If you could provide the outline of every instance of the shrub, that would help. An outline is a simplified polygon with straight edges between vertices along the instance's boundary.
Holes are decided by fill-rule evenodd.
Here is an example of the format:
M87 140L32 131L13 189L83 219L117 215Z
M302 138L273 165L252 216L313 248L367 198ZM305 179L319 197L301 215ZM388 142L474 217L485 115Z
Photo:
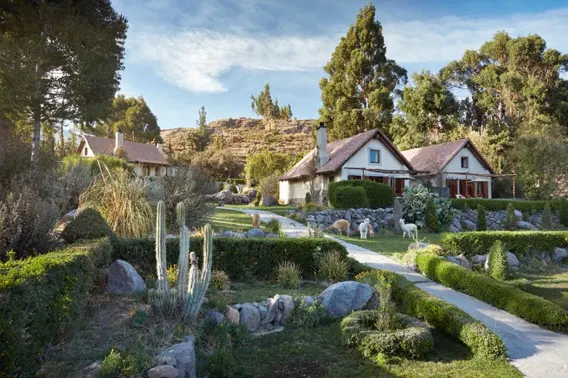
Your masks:
M216 290L229 290L230 288L230 281L229 277L224 271L220 270L214 270L212 271L211 280L211 287Z
M431 199L427 201L427 202L424 215L426 228L432 232L438 232L439 230L439 226L437 217L436 212L436 206L433 200Z
M518 316L530 322L552 330L559 330L564 331L568 330L568 312L557 305L549 301L535 295L527 293L507 283L495 280L486 275L471 271L432 254L422 254L417 257L417 264L420 271L430 278L436 280L442 284L475 297L496 307Z
M538 212L543 211L546 204L548 202L552 209L559 210L562 201L558 200L550 201L538 201L501 199L469 198L464 198L462 199L452 199L451 201L452 205L455 209L464 210L471 208L475 209L477 206L481 205L485 207L487 211L501 211L506 210L509 203L512 203L514 208L520 211L527 212Z
M487 230L487 226L486 211L484 206L478 204L477 209L477 218L476 227L477 231L483 231Z
M285 288L289 288L296 289L300 286L301 282L301 272L297 265L294 262L284 261L278 265L276 275L278 283Z
M492 246L489 251L488 258L488 274L495 279L499 280L504 281L508 279L510 274L510 270L507 257L507 252L504 247L501 241L497 240Z
M139 343L133 343L124 352L113 348L104 358L101 369L98 374L98 377L105 378L114 378L138 376L149 368L152 363L152 359L149 353L145 349L143 345Z
M320 211L324 209L324 207L323 206L312 202L308 202L298 207L304 212L306 212L308 213Z
M305 197L305 203L307 204L312 202L312 196L310 192L306 192Z
M559 211L559 220L562 225L568 227L568 200L563 200L560 202Z
M253 206L255 207L258 207L260 204L262 198L262 194L260 190L258 190L255 199L253 202Z
M300 328L312 328L332 321L332 318L328 315L327 311L318 300L307 306L303 298L302 300L296 302L294 311L289 321L292 324Z
M2 361L0 365L0 375L11 376L32 376L39 362L39 356L43 353L45 346L52 342L56 336L62 332L80 315L88 293L95 283L103 279L105 275L100 271L110 263L111 246L108 240L82 245L74 245L68 248L28 259L0 264L0 354Z
M368 200L364 189L360 187L343 186L336 189L335 194L335 203L333 206L336 208L342 208L346 209L351 208L364 208L368 207Z
M506 210L504 222L504 228L507 230L512 230L516 229L517 222L517 218L515 214L515 210L512 203L509 203Z
M267 222L266 223L264 229L269 233L279 234L280 232L281 227L279 222L276 218L272 218L274 219L271 219Z
M446 198L442 198L436 193L429 191L424 185L420 184L415 186L406 188L403 194L402 203L402 210L405 220L415 224L420 227L422 227L426 225L425 215L428 202L433 201L435 208L438 223L441 225L449 224L454 215L450 200Z
M317 258L317 269L316 276L321 279L328 282L339 282L346 279L350 268L350 264L342 253L338 251L331 251L329 252L320 254Z
M344 259L347 255L345 248L335 241L327 239L305 238L272 238L254 239L223 237L213 237L213 268L226 272L231 279L245 280L253 278L258 279L264 279L275 278L276 267L280 262L286 260L296 263L305 275L313 275L317 268L317 262L313 252L316 248L320 248L323 253L336 250ZM155 253L155 244L153 239L125 239L119 238L113 241L113 258L126 260L135 266L140 274L148 276L154 275L156 266ZM167 261L177 261L179 256L179 238L167 239ZM193 236L190 240L192 250L200 252L203 248L203 238Z
M481 231L478 232L443 233L441 239L441 246L452 255L458 255L463 254L470 258L476 255L486 254L496 240L501 240L508 250L516 253L525 255L534 250L546 251L551 250L555 247L568 247L568 232L555 231Z
M552 216L550 204L549 202L546 202L542 215L542 225L544 229L551 229L552 227Z
M112 231L104 219L98 211L94 209L87 208L79 213L76 217L68 223L62 233L63 239L69 243L72 243L81 239L87 240L98 239L112 236Z
M330 183L328 186L328 200L331 205L336 208L341 208L341 204L337 202L337 189L344 187L360 187L364 189L368 204L367 206L371 208L383 208L391 206L395 197L394 193L391 187L387 185L368 180L350 180L346 181L342 181Z
M379 270L373 270L357 276L357 280L375 287L377 283L381 284L386 280L392 284L393 298L403 312L427 322L430 325L451 337L459 340L469 347L476 357L489 358L493 359L506 357L505 347L501 339L480 322L476 320L459 308L440 299L420 289L398 274Z

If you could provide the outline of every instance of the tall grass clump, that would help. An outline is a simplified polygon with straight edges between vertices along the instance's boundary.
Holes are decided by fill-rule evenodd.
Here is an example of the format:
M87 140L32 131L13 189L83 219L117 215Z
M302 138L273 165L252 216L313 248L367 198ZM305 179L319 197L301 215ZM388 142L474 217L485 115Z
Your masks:
M279 234L281 229L281 227L279 222L277 219L273 218L266 222L265 226L265 230L269 233Z
M277 270L277 277L278 283L282 286L286 288L296 289L300 286L301 282L301 272L298 266L293 262L287 261L283 261L278 265Z
M148 181L137 177L123 170L112 172L103 165L100 173L86 191L82 193L79 200L80 208L93 208L98 210L116 235L122 237L143 237L147 236L152 227L153 210L147 200Z
M342 257L342 255L337 251L331 251L317 257L317 269L316 276L328 282L339 282L345 280L349 272L350 265L348 261Z

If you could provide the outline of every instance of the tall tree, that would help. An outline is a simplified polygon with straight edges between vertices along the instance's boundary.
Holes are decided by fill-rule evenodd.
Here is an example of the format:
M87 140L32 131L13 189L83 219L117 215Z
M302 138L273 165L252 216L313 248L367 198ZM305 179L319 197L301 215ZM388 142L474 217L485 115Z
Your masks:
M108 117L97 123L93 129L96 134L109 137L113 137L115 132L120 128L128 140L145 143L154 141L160 134L160 129L158 125L156 117L148 106L143 97L126 97L123 95L119 95L114 98Z
M274 102L271 95L269 83L266 83L263 91L260 92L258 96L251 95L251 107L254 112L258 115L266 119L280 119L289 120L292 116L291 104L280 107L277 98Z
M203 105L199 111L199 117L197 121L197 131L195 134L191 134L192 141L193 147L195 151L200 152L205 151L210 142L210 132L206 129L207 123L207 114Z
M355 24L350 26L346 36L342 38L324 69L328 76L320 81L323 105L319 110L320 119L328 126L330 139L338 139L350 136L371 129L379 127L387 129L391 121L394 108L393 97L396 86L407 81L407 74L405 69L397 65L394 60L387 59L381 24L375 20L375 7L371 4L362 8L357 17Z
M0 3L0 110L14 119L23 117L33 122L31 159L34 170L38 166L42 123L51 126L63 120L71 120L85 124L90 123L103 117L118 88L123 59L127 25L126 19L115 12L109 0L8 0Z

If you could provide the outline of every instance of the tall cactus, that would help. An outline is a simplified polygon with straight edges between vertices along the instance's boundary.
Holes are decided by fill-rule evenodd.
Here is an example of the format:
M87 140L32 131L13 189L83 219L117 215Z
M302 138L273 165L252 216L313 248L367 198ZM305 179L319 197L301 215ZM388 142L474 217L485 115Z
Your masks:
M180 232L179 239L179 258L178 263L177 286L180 303L183 303L184 293L187 286L189 262L189 254L190 246L189 231L185 223L185 207L182 201L177 206L177 219Z
M157 212L156 235L155 246L158 283L157 281L158 289L163 290L169 289L167 280L166 251L166 224L165 205L163 201L159 201L157 207Z

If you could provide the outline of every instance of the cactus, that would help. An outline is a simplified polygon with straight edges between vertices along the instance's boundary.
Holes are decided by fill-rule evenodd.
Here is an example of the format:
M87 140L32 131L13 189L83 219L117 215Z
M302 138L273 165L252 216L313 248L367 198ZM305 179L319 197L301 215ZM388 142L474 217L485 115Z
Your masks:
M182 313L184 318L187 318L188 316L195 317L199 311L208 288L211 277L212 267L212 251L213 247L212 234L212 229L208 223L204 228L203 253L204 260L201 272L198 271L198 260L195 253L191 251L190 258L191 267L189 273L189 282L188 282L186 295L184 301Z
M148 297L149 301L154 307L158 309L163 316L172 316L176 313L178 301L178 294L176 289L168 289L162 290L164 289L150 289L148 293Z
M166 224L165 205L163 201L159 201L157 207L156 241L155 239L156 254L157 274L158 280L157 285L159 290L165 290L169 289L167 278L166 251Z
M185 223L185 207L182 201L177 206L177 220L180 231L179 240L179 258L178 263L177 286L180 303L183 303L183 298L186 286L187 288L189 256L188 257L190 246L189 231Z

